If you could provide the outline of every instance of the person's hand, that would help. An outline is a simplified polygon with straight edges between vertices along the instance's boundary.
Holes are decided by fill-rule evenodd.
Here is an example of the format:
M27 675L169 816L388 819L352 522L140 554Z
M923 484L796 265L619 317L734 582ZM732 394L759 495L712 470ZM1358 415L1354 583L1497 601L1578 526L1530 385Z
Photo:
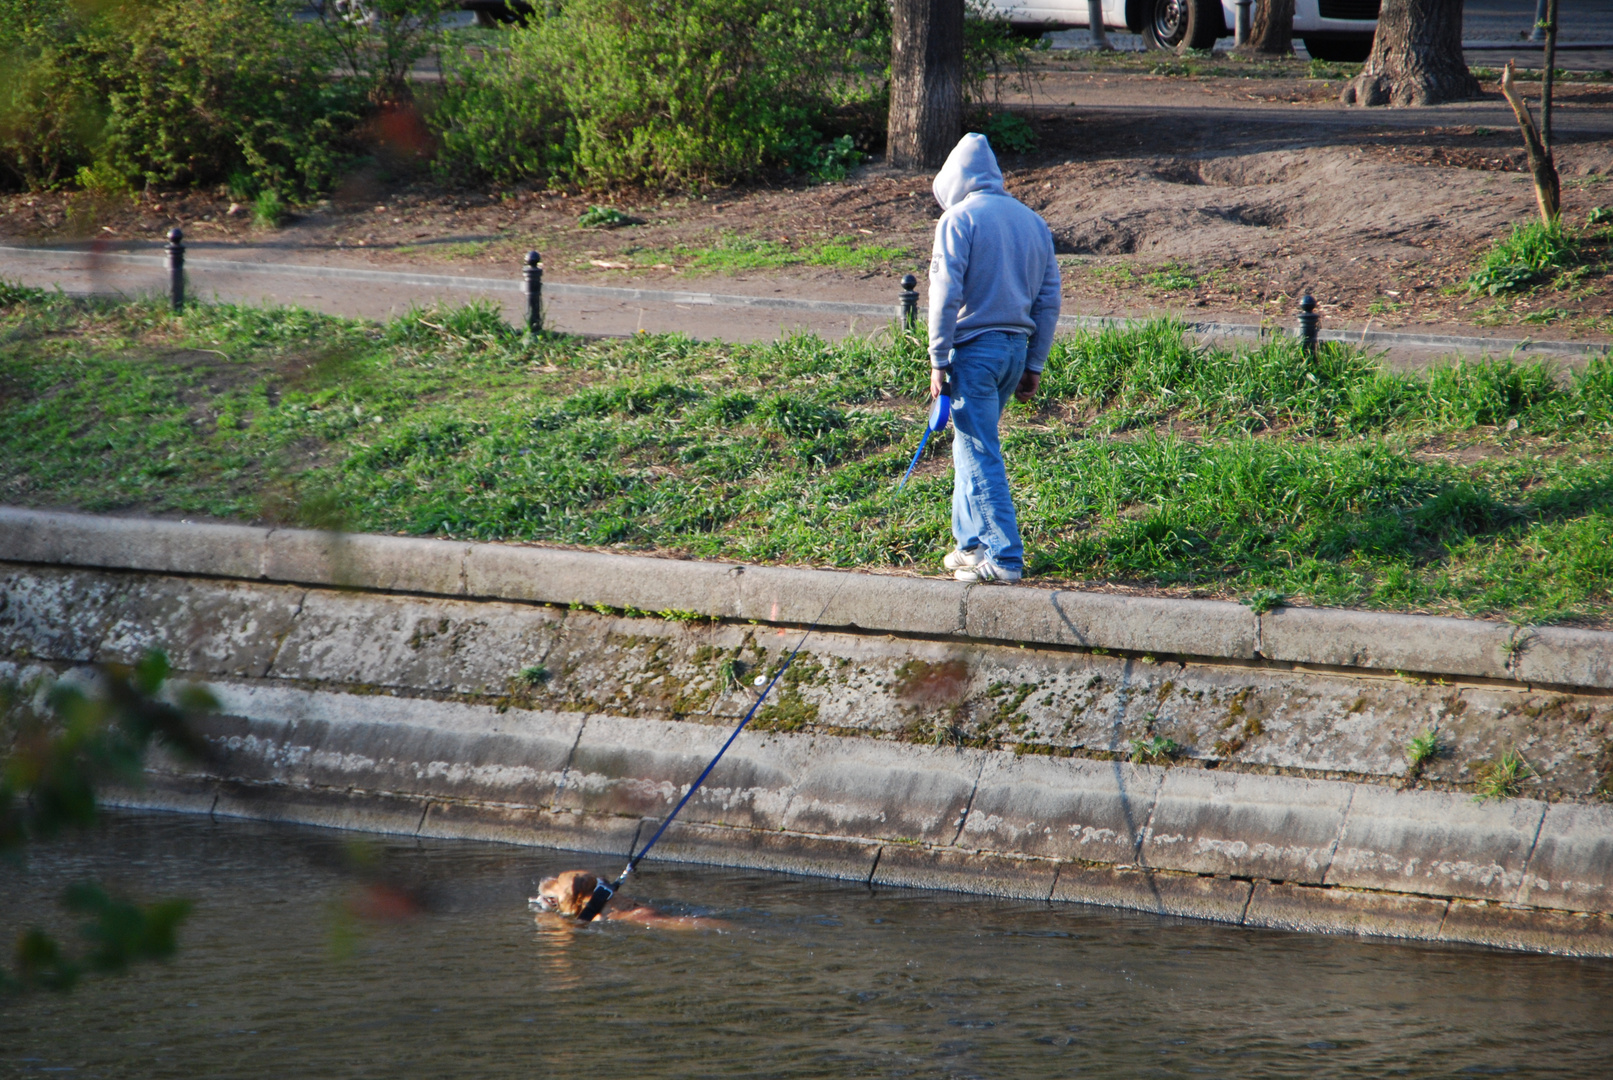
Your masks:
M930 398L938 398L943 392L945 388L946 377L948 373L945 369L931 368Z
M1034 397L1039 387L1041 373L1027 370L1022 375L1015 393L1016 400L1022 403L1027 403Z

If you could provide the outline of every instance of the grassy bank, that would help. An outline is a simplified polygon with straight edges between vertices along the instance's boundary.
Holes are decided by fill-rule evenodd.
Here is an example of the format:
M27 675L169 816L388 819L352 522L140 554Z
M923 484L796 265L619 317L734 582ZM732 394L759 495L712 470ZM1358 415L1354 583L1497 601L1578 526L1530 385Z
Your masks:
M0 502L113 511L132 509L427 535L535 540L785 563L936 569L949 540L944 437L904 493L894 487L920 434L925 365L919 342L886 335L832 346L807 336L754 347L697 343L670 335L601 342L524 338L484 307L421 311L382 326L285 309L198 305L177 318L155 305L88 303L8 287L0 295ZM1330 346L1308 359L1284 341L1238 352L1197 349L1170 323L1061 340L1036 408L1013 410L1004 437L1035 574L1046 580L1099 581L1239 597L1275 592L1306 601L1605 624L1613 610L1613 478L1605 448L1613 427L1613 363L1597 362L1572 380L1506 361L1445 367L1424 378L1389 374L1361 353Z

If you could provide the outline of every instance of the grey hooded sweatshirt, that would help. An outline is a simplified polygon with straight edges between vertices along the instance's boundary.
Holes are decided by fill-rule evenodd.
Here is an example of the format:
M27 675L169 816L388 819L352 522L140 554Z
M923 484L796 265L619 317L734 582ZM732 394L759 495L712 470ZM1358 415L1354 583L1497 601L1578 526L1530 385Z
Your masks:
M1000 170L985 135L970 133L963 136L934 180L932 191L945 212L936 227L929 281L929 350L933 367L948 367L952 348L993 330L1028 333L1027 370L1039 373L1044 367L1060 310L1061 282L1050 230L1040 216L1006 192Z

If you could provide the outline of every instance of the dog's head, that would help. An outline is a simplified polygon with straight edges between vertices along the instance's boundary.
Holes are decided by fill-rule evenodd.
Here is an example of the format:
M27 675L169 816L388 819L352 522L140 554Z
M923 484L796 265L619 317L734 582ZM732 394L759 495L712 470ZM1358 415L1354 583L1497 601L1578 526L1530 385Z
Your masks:
M535 899L537 906L544 910L572 917L580 915L592 896L600 879L594 875L583 871L572 870L544 880L540 883L538 895Z

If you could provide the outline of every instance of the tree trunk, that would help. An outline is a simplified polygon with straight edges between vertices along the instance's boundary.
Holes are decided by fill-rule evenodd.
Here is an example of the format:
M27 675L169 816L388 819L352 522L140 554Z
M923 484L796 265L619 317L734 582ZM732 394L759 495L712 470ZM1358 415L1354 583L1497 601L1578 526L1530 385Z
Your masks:
M1544 65L1542 95L1542 126L1541 133L1544 147L1549 154L1553 143L1552 118L1555 53L1558 29L1558 0L1547 0L1547 26L1545 32Z
M1466 66L1461 47L1463 0L1383 0L1372 51L1359 76L1346 85L1340 99L1346 104L1410 106L1477 97L1481 88Z
M1292 42L1293 38L1292 29L1295 12L1295 0L1260 0L1255 6L1247 52L1265 55L1290 55L1293 51Z
M963 133L963 78L964 0L894 0L888 145L888 162L898 168L936 168L943 164Z

